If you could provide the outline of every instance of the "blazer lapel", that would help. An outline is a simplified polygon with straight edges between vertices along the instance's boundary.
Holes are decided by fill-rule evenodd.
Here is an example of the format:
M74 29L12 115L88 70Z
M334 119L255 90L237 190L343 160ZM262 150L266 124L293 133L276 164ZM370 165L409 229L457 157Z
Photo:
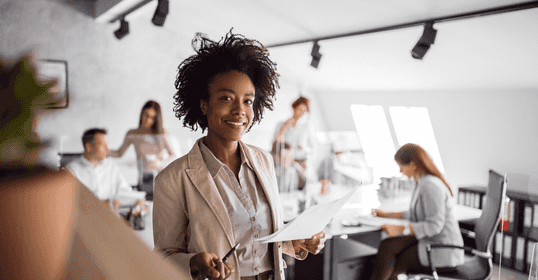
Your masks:
M258 159L263 156L258 153L261 153L249 147L240 140L240 144L244 150L253 168L256 175L260 182L262 188L267 198L272 214L272 218L273 230L276 231L279 229L280 219L281 215L279 215L278 209L280 209L278 193L275 193L275 189L271 177L271 173L269 167Z
M196 143L189 153L188 156L189 165L190 169L185 170L186 173L194 186L206 202L213 213L217 218L229 242L231 247L235 246L235 242L231 222L226 209L224 203L218 190L203 159L201 152L199 148L199 142L204 138L200 138ZM192 213L195 215L198 213Z

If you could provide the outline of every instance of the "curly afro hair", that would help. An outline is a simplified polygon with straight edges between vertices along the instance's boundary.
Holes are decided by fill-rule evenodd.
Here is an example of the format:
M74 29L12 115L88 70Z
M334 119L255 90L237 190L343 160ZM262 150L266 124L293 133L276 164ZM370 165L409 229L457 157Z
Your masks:
M200 127L203 133L208 125L207 118L200 109L200 100L209 101L209 86L216 75L229 72L234 70L246 74L252 82L255 88L255 100L253 106L254 116L252 124L260 122L265 108L273 110L273 100L276 90L279 86L278 80L279 75L276 71L276 63L270 60L268 50L258 41L245 38L242 34L234 34L230 31L226 37L217 42L211 40L198 33L191 43L197 53L187 58L179 65L175 83L177 91L174 96L174 109L175 115L180 121L183 117L183 126L195 131Z

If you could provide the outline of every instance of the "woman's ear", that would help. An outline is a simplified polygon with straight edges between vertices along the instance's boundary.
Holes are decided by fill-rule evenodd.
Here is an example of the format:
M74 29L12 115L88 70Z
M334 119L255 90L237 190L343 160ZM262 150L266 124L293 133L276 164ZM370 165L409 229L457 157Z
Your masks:
M200 108L203 114L203 115L207 115L207 107L208 105L206 100L200 100Z

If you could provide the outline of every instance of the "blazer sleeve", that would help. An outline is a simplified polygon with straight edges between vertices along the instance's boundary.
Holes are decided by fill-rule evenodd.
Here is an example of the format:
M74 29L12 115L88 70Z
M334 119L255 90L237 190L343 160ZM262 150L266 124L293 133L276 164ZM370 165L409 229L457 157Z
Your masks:
M188 239L189 241L188 230L188 225L189 221L187 213L185 209L185 200L180 189L181 183L179 179L179 175L180 171L170 168L164 170L157 176L155 181L153 219L153 227L155 250L184 271L190 271L190 258L196 254L187 253Z
M417 239L434 236L440 233L444 226L446 218L446 203L444 190L442 186L428 180L421 188L419 196L419 200L416 207L420 208L426 218L422 221L411 224L415 233ZM419 211L416 208L415 211Z

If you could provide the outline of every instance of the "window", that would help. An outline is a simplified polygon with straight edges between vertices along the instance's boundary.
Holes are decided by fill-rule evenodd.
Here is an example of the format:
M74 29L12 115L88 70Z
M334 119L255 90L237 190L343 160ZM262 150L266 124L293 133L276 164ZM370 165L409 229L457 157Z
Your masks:
M395 153L395 149L388 123L382 106L376 105L371 106L365 105L360 105L352 104L351 109L353 118L359 138L361 144L365 154L367 164L373 168L374 181L381 177L391 177L398 173L399 169L393 159Z
M418 145L425 149L441 172L444 173L444 169L432 126L427 108L421 107L404 107L397 106L393 107L389 107L389 111L399 147L407 143L413 143Z
M414 143L419 145L425 149L441 172L444 173L444 169L427 108L421 107L411 107L393 106L389 107L390 119L389 123L386 117L384 108L380 105L363 105L353 104L350 108L361 145L364 151L367 164L373 168L373 178L376 183L382 177L391 177L399 175L399 169L397 165L394 161L395 147L399 147L407 143ZM388 125L392 124L392 128Z

